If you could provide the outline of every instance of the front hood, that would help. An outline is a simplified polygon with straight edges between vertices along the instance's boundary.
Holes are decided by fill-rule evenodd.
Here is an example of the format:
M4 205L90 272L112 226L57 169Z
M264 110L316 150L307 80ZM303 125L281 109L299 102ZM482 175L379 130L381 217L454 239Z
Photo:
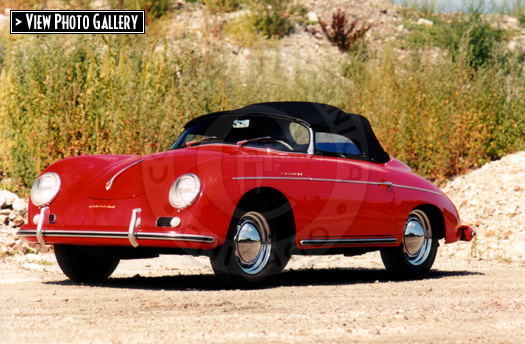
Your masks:
M142 157L132 156L124 156L107 166L102 173L95 175L91 180L87 180L85 191L87 197L98 199L119 199L135 197L143 194L148 191L142 181L142 170L140 166L144 160Z
M100 173L86 179L85 195L90 198L97 199L122 199L136 197L155 190L162 190L166 192L176 179L184 173L196 173L195 169L206 160L216 157L218 152L222 152L222 147L210 147L202 146L197 149L191 148L169 151L142 157L138 156L124 156L106 165Z

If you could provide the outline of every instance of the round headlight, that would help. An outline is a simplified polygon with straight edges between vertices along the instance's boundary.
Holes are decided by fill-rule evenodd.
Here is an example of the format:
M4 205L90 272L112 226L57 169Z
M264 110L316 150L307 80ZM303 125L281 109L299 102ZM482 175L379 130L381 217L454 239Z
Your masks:
M201 186L199 178L193 174L185 174L180 177L175 181L170 190L169 197L170 203L176 208L180 209L185 208L189 206L195 201L199 194Z
M48 172L41 175L35 182L32 187L31 194L31 199L34 205L39 207L51 203L55 198L60 190L61 182L59 175L53 172Z

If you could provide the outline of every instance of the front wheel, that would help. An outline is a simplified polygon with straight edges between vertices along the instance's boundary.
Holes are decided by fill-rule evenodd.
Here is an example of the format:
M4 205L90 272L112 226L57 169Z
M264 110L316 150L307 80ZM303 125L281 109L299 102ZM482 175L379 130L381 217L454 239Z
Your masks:
M288 262L290 257L286 252L285 240L278 240L276 225L271 225L260 212L251 211L244 214L237 222L236 226L230 234L225 243L214 256L210 259L213 270L224 286L236 288L254 287L271 276L281 272Z
M419 209L415 209L409 215L404 228L402 244L398 247L383 249L381 251L381 258L387 270L399 277L404 278L417 278L422 276L430 270L434 262L439 244L437 234L437 230L433 231L431 223L426 213Z
M54 245L55 256L60 267L66 276L76 282L100 282L106 280L114 271L119 263L120 259L111 256L94 254L87 248L79 246L63 245Z

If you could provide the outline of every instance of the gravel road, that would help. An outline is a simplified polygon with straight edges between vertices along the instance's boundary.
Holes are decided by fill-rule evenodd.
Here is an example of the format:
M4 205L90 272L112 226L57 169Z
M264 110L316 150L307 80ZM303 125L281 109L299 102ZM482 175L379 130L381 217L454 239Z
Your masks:
M210 343L338 343L361 342L396 343L473 343L522 343L525 332L525 265L523 261L507 263L499 261L471 261L448 254L439 256L433 270L427 278L415 281L397 281L389 279L377 253L356 257L294 257L285 272L269 285L257 290L220 290L205 258L166 256L149 260L124 261L105 284L81 285L71 282L60 272L52 254L17 256L0 261L0 343Z

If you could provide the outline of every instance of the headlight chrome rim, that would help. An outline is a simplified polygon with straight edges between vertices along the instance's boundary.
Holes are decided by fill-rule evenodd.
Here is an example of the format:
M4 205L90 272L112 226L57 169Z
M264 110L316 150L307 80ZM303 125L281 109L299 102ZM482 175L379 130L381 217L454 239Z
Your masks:
M31 200L34 205L38 207L46 206L53 202L56 198L60 190L61 186L61 181L60 177L57 173L53 172L46 172L37 178L32 187L31 192ZM42 194L45 190L42 190L42 183L46 181L49 178L54 179L54 184L49 188L47 196Z
M200 179L194 174L188 173L179 177L173 184L170 189L169 196L169 200L171 205L180 211L192 205L200 195L201 187ZM181 189L184 187L184 183L189 181L190 183L194 183L193 190L187 191L185 192L190 194L188 198L188 194L184 195Z

